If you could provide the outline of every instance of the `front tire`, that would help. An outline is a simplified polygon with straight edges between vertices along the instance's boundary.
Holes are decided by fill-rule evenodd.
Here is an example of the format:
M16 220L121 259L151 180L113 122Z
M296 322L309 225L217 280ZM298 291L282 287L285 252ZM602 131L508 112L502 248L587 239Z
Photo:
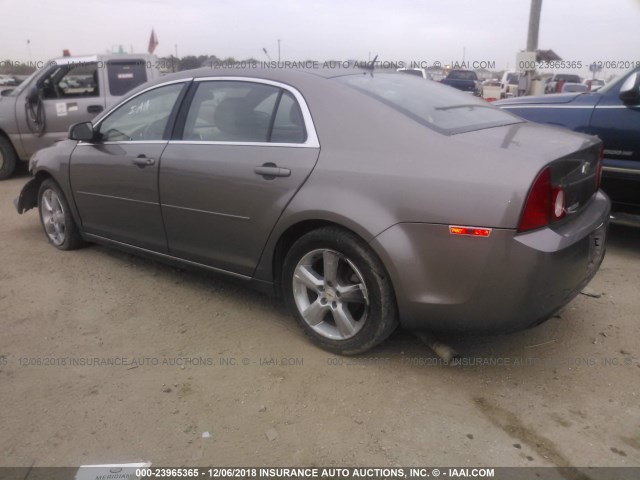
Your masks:
M287 254L283 268L282 286L286 303L301 327L314 343L331 352L344 355L352 355L364 352L385 340L399 324L395 296L386 270L374 252L355 234L336 227L325 227L308 233L295 242Z
M71 214L69 206L59 186L51 179L46 179L40 186L38 196L38 208L42 226L49 242L57 248L61 250L71 250L76 249L84 245L76 224Z
M17 156L13 147L9 141L5 137L0 136L0 180L4 180L9 178L14 172L16 167L17 160Z

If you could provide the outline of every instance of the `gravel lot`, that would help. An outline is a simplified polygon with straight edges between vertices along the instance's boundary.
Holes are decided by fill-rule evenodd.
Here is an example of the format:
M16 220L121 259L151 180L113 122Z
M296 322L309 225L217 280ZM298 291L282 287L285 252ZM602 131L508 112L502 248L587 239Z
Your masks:
M467 366L437 366L437 358L415 336L400 330L366 357L339 358L311 346L281 304L232 281L186 272L96 246L73 252L59 252L46 242L35 210L19 217L11 202L29 176L24 172L0 185L0 466L66 466L146 460L156 465L321 466L640 466L640 230L615 226L611 228L607 255L602 268L588 288L595 296L580 295L557 316L533 330L507 336L445 339L464 356Z

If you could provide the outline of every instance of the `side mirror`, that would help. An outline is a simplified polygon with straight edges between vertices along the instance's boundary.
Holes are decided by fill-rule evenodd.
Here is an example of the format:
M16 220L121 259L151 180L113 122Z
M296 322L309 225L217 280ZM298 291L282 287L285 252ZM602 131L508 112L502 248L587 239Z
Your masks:
M39 97L39 90L37 86L33 85L34 86L30 87L26 96L26 100L29 104L33 105L37 104Z
M628 77L624 82L621 87L619 93L619 98L625 103L632 103L636 102L640 100L640 72L635 72Z
M91 142L95 137L95 133L91 122L85 122L72 125L69 130L69 134L68 138L72 140L83 141Z

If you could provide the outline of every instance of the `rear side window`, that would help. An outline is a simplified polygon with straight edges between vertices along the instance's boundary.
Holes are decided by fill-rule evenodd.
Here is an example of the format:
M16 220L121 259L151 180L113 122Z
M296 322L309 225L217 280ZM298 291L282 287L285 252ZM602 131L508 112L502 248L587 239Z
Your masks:
M115 96L121 96L147 81L146 64L144 60L140 59L132 59L130 60L120 60L107 62L107 75L110 95Z
M487 128L524 122L522 119L491 105L485 101L436 82L425 82L411 76L394 74L352 75L337 77L337 81L345 84L367 95L404 114L414 120L443 134L455 134Z
M274 122L270 141L277 143L304 143L307 137L302 114L299 106L292 94L288 92L284 92L281 96Z
M277 87L260 83L233 81L206 81L199 84L190 106L182 136L183 140L226 142L246 142L303 143L306 139L306 134L302 114L294 97L289 93Z

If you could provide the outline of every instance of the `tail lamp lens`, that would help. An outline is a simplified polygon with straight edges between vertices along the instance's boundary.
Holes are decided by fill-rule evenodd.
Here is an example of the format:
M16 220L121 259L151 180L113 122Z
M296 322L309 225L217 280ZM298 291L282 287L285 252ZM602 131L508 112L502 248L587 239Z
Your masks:
M564 217L566 213L565 202L566 195L562 187L557 185L552 185L550 167L546 166L537 176L531 188L527 197L518 228L519 232L528 231L546 226L553 221L559 220Z

